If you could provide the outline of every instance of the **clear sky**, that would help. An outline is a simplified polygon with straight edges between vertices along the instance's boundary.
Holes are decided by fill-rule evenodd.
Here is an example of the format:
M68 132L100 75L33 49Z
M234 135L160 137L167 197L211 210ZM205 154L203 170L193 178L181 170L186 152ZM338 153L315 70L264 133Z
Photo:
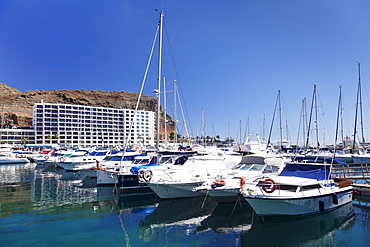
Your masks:
M307 111L310 111L314 83L317 85L319 141L326 144L334 142L339 91L339 84L342 88L344 125L344 135L352 136L353 132L358 76L357 62L361 63L361 75L365 138L369 140L370 108L367 90L370 74L370 0L313 0L309 1L299 0L157 0L70 0L56 1L34 0L1 0L0 5L0 81L23 92L34 90L74 89L139 92L160 14L155 9L164 11L164 30L163 75L167 77L168 91L172 89L172 81L177 80L179 86L189 130L194 136L201 135L203 121L206 136L220 135L222 139L230 136L239 141L247 133L268 136L278 91L281 90L282 133L296 144L298 132L300 134L299 142L303 143L302 131L298 131L303 97L307 99ZM144 91L147 95L154 96L153 91L156 87L157 51L154 56ZM279 139L280 129L278 111L274 123L272 140ZM168 106L173 98L172 93L168 93ZM180 127L183 126L181 114L178 108Z

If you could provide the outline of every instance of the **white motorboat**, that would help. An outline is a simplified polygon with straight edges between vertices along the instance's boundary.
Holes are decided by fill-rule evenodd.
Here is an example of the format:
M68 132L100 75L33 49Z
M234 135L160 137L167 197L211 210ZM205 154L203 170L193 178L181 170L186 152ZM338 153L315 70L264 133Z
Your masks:
M267 156L251 155L247 155L242 158L241 162L225 172L217 176L216 179L209 180L205 182L200 186L195 188L196 191L201 191L212 197L216 202L221 203L230 203L235 202L239 197L241 179L244 183L248 183L248 181L252 181L258 178L262 178L271 175L277 174L282 168L286 159L282 156Z
M97 163L97 167L95 167L97 179L97 186L108 185L114 185L118 182L117 174L123 173L130 174L130 170L132 166L135 157L141 154L138 152L121 152L111 156L107 156L101 162Z
M234 152L235 151L236 151L247 154L254 154L263 155L267 154L270 150L267 149L267 144L262 141L258 135L254 136L248 135L244 143L245 144L235 146Z
M326 211L336 208L352 201L352 197L353 189L350 185L351 181L347 181L338 185L331 179L330 170L330 164L308 163L286 163L285 167L279 175L260 180L255 185L246 184L241 187L241 192L245 199L259 216L273 216L296 215L304 215L320 213Z
M75 151L73 150L60 150L56 151L52 150L47 154L41 154L37 157L34 158L34 162L39 165L47 165L45 164L51 165L55 165L56 162L60 161L61 157L64 157L64 159L69 156Z
M182 152L178 154L173 153L169 154L166 150L165 152L160 152L157 154L152 153L148 156L136 156L133 162L129 171L125 170L121 170L117 175L119 188L123 191L150 189L143 181L149 181L152 175L152 170L159 170L168 169L174 165L181 165L188 160L189 156L193 155L193 153L187 153Z
M85 169L89 169L92 167L94 167L97 161L100 162L108 155L110 151L108 150L97 150L99 151L94 151L89 153L83 152L78 152L74 153L70 156L66 157L61 157L57 163L55 164L58 166L66 170L67 171L79 171Z
M22 157L16 157L15 154L3 152L1 153L0 154L0 165L3 164L16 164L27 163L31 162L26 158Z
M150 188L162 199L169 199L201 196L205 194L201 191L195 191L194 188L202 185L205 181L216 178L218 174L224 172L229 168L240 162L242 156L228 155L219 156L212 155L204 156L199 156L189 157L185 163L181 164L175 164L164 168L156 167L143 171L143 179Z

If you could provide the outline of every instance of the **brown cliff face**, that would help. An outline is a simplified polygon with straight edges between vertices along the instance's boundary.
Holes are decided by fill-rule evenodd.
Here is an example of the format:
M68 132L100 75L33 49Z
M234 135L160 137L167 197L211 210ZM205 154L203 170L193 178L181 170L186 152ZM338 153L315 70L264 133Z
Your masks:
M57 103L81 105L130 109L135 109L138 97L138 94L121 91L121 92L112 91L92 90L88 91L80 89L81 90L58 90L48 91L42 90L30 91L23 93L16 89L10 87L4 83L0 83L0 100L1 112L4 108L4 118L3 127L27 127L32 126L32 108L35 103L40 103L42 100L47 103ZM157 104L157 100L151 96L142 95L139 105L139 110L156 111ZM174 126L172 119L168 116L169 122L167 128L172 130Z

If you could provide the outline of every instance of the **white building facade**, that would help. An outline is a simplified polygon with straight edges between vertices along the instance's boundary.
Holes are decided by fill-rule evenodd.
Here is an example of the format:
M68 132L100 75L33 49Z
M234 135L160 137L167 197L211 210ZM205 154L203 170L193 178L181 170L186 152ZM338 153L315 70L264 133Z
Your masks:
M35 144L35 130L30 128L6 128L4 129L0 129L0 144L4 144L2 143L14 145L31 144Z
M145 145L153 145L155 129L154 124L154 112L148 111L137 111L135 116L135 111L130 109L124 109L89 106L65 104L47 103L36 103L33 107L33 127L35 130L35 144L56 144L74 146L87 146L107 147L124 146L127 137L130 145L144 144ZM131 121L132 125L130 130Z

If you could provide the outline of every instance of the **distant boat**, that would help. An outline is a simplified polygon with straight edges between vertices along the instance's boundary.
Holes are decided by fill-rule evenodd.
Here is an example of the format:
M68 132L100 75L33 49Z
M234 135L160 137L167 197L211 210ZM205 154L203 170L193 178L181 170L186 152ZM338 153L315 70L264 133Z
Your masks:
M15 157L10 153L0 153L0 165L3 164L14 164L29 163L30 161L26 158L21 158Z

